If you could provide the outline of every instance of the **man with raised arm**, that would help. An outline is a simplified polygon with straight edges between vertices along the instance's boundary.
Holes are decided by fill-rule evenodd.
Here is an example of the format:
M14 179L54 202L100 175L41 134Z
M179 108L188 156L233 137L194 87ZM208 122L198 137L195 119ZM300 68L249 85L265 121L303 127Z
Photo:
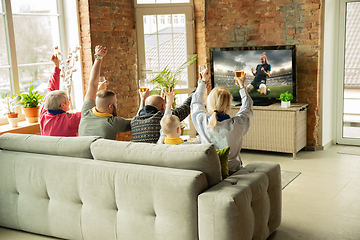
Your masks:
M106 90L106 82L101 84L98 92L98 86L100 74L100 70L103 57L108 53L106 47L96 46L95 51L95 60L91 72L88 90L85 96L85 101L82 108L81 115L81 119L79 127L79 136L99 136L108 139L116 140L116 136L118 132L126 132L131 130L130 121L121 117L117 117L117 99L115 93L110 90Z
M138 113L131 121L132 137L134 142L142 142L155 143L159 140L161 127L160 122L165 112L165 96L162 90L162 96L156 95L150 95L148 90L145 92L140 92L140 96L141 100L139 111ZM175 109L170 110L172 114L178 117L180 121L184 120L190 113L190 105L193 92L184 102L181 106Z

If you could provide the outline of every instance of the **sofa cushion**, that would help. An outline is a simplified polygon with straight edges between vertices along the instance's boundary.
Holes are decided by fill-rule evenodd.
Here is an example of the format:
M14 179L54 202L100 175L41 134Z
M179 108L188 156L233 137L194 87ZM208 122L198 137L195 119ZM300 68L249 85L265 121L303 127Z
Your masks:
M230 147L226 147L222 149L218 149L217 152L219 156L220 160L221 167L222 179L224 179L228 177L229 176L228 161L230 149Z
M90 150L90 144L101 137L57 137L36 135L24 134L18 134L6 133L0 136L0 149L14 151L36 153L64 156L84 158L92 158Z
M182 169L197 170L205 173L209 186L212 186L220 182L222 178L219 158L215 148L212 144L177 145L154 144L146 143L124 142L100 139L91 144L91 152L95 160L100 160L149 165L166 167Z

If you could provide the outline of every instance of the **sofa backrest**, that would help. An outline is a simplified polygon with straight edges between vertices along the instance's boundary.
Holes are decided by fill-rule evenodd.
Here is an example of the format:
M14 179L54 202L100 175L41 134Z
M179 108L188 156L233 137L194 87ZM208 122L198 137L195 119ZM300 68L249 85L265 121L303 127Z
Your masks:
M0 226L57 237L63 239L85 240L96 239L116 240L120 238L136 240L145 239L151 240L160 239L172 239L176 240L191 239L197 239L198 233L198 220L197 203L198 195L207 189L208 185L204 172L133 164L99 161L82 158L58 156L34 153L0 150Z
M101 137L56 137L35 135L25 134L20 134L6 133L0 136L0 149L12 151L35 153L54 155L74 157L85 158L93 158L90 151L90 147L91 143L95 141Z
M95 160L99 160L138 164L149 165L173 168L195 170L205 173L209 186L213 186L222 180L220 161L217 153L215 147L211 144L175 145L155 144L145 143L125 142L115 141L103 139L100 139L91 144L91 152Z

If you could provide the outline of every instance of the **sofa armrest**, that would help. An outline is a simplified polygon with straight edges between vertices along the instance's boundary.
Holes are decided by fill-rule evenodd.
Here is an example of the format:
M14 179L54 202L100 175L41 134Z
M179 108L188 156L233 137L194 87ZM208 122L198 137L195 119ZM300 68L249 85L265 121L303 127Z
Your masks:
M199 239L214 240L222 239L227 240L238 239L236 240L266 239L280 225L281 219L281 178L280 165L276 163L260 162L252 162L245 167L223 181L199 195L198 199L199 203Z

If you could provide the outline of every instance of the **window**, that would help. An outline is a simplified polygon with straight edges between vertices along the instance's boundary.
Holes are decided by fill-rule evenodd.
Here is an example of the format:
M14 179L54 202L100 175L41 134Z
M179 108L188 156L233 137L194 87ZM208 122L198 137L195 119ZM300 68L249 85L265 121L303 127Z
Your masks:
M151 89L155 86L148 82L153 78L167 66L170 70L174 71L195 54L194 44L193 9L191 1L181 1L182 4L173 5L174 1L151 1L138 0L135 9L136 13L138 49L138 75L139 79L144 80L149 83L147 87ZM176 88L179 93L177 96L177 104L183 103L196 85L196 78L195 73L196 67L194 63L192 66L184 70L178 78L178 82ZM148 24L144 19L151 17L158 20ZM154 6L155 3L164 3L158 7ZM141 5L140 2L149 4L148 5ZM190 125L187 119L187 126ZM176 3L181 3L178 0ZM152 3L150 8L150 2Z
M34 89L39 91L44 96L47 92L47 85L50 75L53 71L54 64L49 59L54 52L54 47L58 46L62 49L67 49L68 42L66 37L70 37L71 33L67 35L63 34L60 43L60 34L63 24L63 18L60 13L64 5L68 8L72 8L69 0L60 1L56 0L0 0L0 67L0 91L6 92L10 94L18 94L28 91L30 84L34 84ZM7 122L4 118L0 106L0 125ZM77 23L77 16L71 18Z

